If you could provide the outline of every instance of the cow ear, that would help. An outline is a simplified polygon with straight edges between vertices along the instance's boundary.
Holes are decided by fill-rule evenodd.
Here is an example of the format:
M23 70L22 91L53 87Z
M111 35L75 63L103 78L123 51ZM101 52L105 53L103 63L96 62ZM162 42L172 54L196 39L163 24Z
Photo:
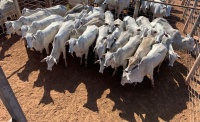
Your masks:
M53 58L53 60L57 65L57 62L55 58Z
M98 60L94 62L96 63L94 64L99 63L100 63L100 60Z
M47 57L43 59L39 62L46 62L47 58Z

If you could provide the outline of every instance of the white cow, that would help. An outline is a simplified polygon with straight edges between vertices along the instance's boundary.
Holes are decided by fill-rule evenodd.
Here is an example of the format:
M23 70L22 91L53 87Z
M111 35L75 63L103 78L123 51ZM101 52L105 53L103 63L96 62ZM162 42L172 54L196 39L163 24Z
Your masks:
M34 33L33 36L31 43L32 41L32 45L30 45L30 48L34 48L36 51L40 51L41 55L42 58L43 56L43 49L47 50L46 51L46 54L49 55L49 45L53 40L55 36L59 30L61 26L64 23L62 22L54 22L52 23L47 27L43 30L38 30L35 35Z
M58 61L61 54L62 52L63 54L63 58L65 62L65 67L67 67L66 54L66 50L65 45L67 41L70 37L70 32L72 28L73 30L74 26L74 22L71 20L69 21L64 22L58 32L55 36L53 43L53 48L51 53L50 56L48 56L42 60L41 61L41 62L45 62L46 61L48 66L47 70L50 70L51 71L53 66L56 62L56 65Z
M38 8L34 10L28 9L29 8L24 8L22 11L22 15L25 16L29 16L37 12L42 11L46 11L52 14L54 14L59 15L64 17L66 12L67 12L67 8L63 5L57 5L52 7L46 8Z
M0 25L2 28L4 34L5 29L4 31L4 26L3 26L6 21L7 21L8 17L12 18L10 19L15 19L15 17L16 13L14 4L12 0L1 0L0 3Z
M141 31L141 38L146 37L148 35L147 32L148 30L152 28L152 26L148 18L144 17L145 16L141 16L137 18L136 21L137 25L140 27Z
M153 44L155 44L155 40L153 36L149 35L148 36L143 38L141 43L138 48L136 52L133 56L129 58L129 63L126 69L125 70L126 72L130 72L134 67L138 65L138 64L144 56L146 56L151 49Z
M109 30L109 26L105 25L101 25L103 26L99 27L98 37L96 42L94 50L95 52L95 56L96 60L98 55L99 59L105 52L106 50L106 46L107 44L105 40L108 34Z
M148 54L146 55L148 56L143 57L141 61L137 67L132 70L133 71L126 73L127 72L123 72L123 76L121 82L121 83L123 86L127 83L128 83L130 84L135 83L136 86L137 83L141 83L146 75L150 75L151 83L152 87L154 87L154 79L153 74L154 68L161 65L167 53L167 48L161 43L157 43L159 44L154 44L152 48Z
M130 4L130 0L106 0L102 3L108 5L108 9L111 10L115 9L115 10L117 14L117 18L119 18L120 13L121 15L122 10L128 8Z
M102 26L104 24L104 20L99 18L94 18L88 22L84 25L80 25L78 28L78 26L74 29L72 30L70 35L72 36L70 37L77 38L81 35L82 35L85 30L86 30L87 26L92 25L96 25L98 27Z
M173 65L177 58L181 58L180 57L177 53L174 52L172 45L172 40L170 35L166 34L162 37L162 39L161 43L166 46L166 47L168 51L168 57L167 57L169 60L169 64L167 65L173 67Z
M153 22L158 23L160 23L162 26L166 33L170 35L172 39L172 44L174 49L177 50L181 49L186 50L192 51L195 44L195 42L193 38L189 35L188 36L188 33L186 37L181 35L179 31L180 30L174 29L173 29L171 25L170 25L166 19L162 18L157 18L153 20Z
M160 17L163 17L167 15L167 10L166 5L165 5L158 3L153 3L151 6L151 11L153 14L153 19Z
M24 8L22 11L22 16L28 16L39 11L40 11L44 10L41 8L37 8L33 10L32 9Z
M127 64L127 58L128 58L132 55L134 54L138 47L141 41L140 37L137 35L135 36L130 38L129 42L125 44L122 48L120 48L115 52L114 53L108 52L105 54L105 61L104 66L106 67L110 66L116 70L113 73L113 77L115 73L116 72L118 67L121 66L123 66L123 71L126 68Z
M50 12L52 14L59 15L64 17L67 11L68 11L66 7L63 5L58 5L51 7L44 9L44 11Z
M142 13L147 13L147 10L150 6L151 2L145 1L143 1L141 2L140 11L144 12Z
M83 26L85 24L94 18L101 18L101 19L104 19L105 18L104 11L103 9L98 9L97 11L95 8L97 8L97 7L94 7L92 11L88 13L88 16L85 16L85 17L81 18L81 22ZM98 8L99 8L99 7Z
M115 20L114 23L115 25L113 30L111 35L110 33L107 37L107 50L109 51L113 44L119 37L124 30L124 25L123 21L122 21L119 19Z
M160 23L151 22L152 27L148 29L147 35L152 35L155 39L157 43L161 42L162 40L162 38L165 33L165 31L163 27Z
M24 36L28 33L36 33L37 30L42 30L52 23L53 22L60 21L64 21L64 18L62 16L58 15L53 15L49 16L41 20L32 22L32 24L30 25L24 25L21 27L22 37L26 37Z
M75 52L76 56L81 58L80 63L81 65L82 63L82 58L85 53L85 66L87 66L87 60L88 56L89 48L95 41L96 37L98 33L98 27L94 25L90 25L92 26L87 26L87 28L84 32L78 39L72 38L68 41L70 47L69 48L69 54L70 52L73 56L73 52Z
M38 21L47 17L50 16L50 13L45 11L40 11L38 12L33 14L29 16L21 16L18 20L14 21L9 21L5 22L5 25L7 30L7 34L10 35L12 34L10 33L15 33L15 32L19 35L21 35L21 29L22 25L31 25L33 21Z
M140 35L142 35L142 30L137 24L134 18L130 17L131 16L126 16L126 18L125 16L123 20L125 28L125 29L131 31L133 34L133 36L138 35L142 36Z
M86 16L87 12L87 10L82 10L81 12L77 13L69 14L65 17L65 21L71 20L80 19L85 16Z
M125 32L122 32L117 40L115 41L114 42L111 47L110 50L110 52L114 52L118 50L117 49L124 46L129 40L129 39L132 35L132 33L128 31L123 31Z
M109 32L113 32L112 31L114 27L114 16L111 11L106 11L105 14L105 24L109 26L110 26Z

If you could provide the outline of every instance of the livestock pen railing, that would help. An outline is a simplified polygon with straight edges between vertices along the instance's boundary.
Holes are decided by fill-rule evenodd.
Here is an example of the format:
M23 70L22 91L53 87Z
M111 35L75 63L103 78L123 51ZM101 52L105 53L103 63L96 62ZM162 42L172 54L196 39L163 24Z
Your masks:
M194 37L196 39L194 40L199 40L200 34L200 1L196 0L167 0L161 3L167 5L172 5L171 16L167 17L165 17L173 27L180 30L181 34L183 34L183 35L187 33ZM189 74L186 80L189 85L188 84L189 100L189 104L188 108L191 110L190 117L191 122L196 122L200 121L197 116L200 114L200 61L200 56L195 60L197 61L190 60L191 55L190 52L187 52L188 59L189 65L188 74ZM64 5L68 5L68 0L13 0L14 4L15 7L11 8L10 9L7 13L2 13L5 14L0 16L0 23L2 26L0 30L0 35L1 37L5 35L5 28L4 23L7 19L10 20L14 20L20 17L21 13L21 10L24 8L34 9L39 8L44 8L49 7L60 4ZM141 13L139 9L139 5L140 5L142 1L156 2L152 0L136 0L138 1L134 4L136 5L131 4L126 13L131 16L135 16L136 17L142 15L146 16L147 17L151 20L152 20L152 13L149 12L151 11L147 11L147 13ZM93 6L93 0L88 0L87 4L88 3ZM11 17L15 15L18 17ZM199 54L199 49L197 53ZM6 15L11 15L9 16Z

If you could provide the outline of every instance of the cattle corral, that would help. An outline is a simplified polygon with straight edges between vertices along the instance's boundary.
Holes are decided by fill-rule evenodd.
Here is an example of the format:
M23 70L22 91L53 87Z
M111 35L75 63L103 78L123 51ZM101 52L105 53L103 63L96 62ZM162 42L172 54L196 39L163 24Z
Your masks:
M67 53L67 59L69 67L65 69L63 60L60 60L59 64L55 66L51 72L46 70L46 64L40 62L40 54L34 51L26 50L23 41L21 41L19 36L15 35L12 38L8 39L3 35L1 39L0 48L1 52L0 57L0 63L15 94L23 110L28 121L86 121L166 121L196 121L200 120L198 115L200 114L198 106L199 99L193 100L194 97L199 98L199 86L194 83L199 83L198 78L194 79L197 82L192 82L191 88L186 86L184 82L187 75L188 71L192 66L195 60L192 56L183 51L176 52L182 57L175 62L174 67L167 66L168 62L166 60L161 67L159 74L155 72L155 87L153 90L150 86L150 81L146 76L144 81L135 87L133 85L121 86L120 81L122 72L118 72L116 76L112 77L112 69L106 69L103 74L98 73L99 65L93 63L94 54L91 57L87 68L79 65L79 58L73 58ZM173 27L183 31L184 23L181 19L182 13L182 8L173 7L171 16L167 18ZM2 103L0 103L0 121L6 121L10 119L10 117L6 109ZM194 89L196 91L195 95L191 95L190 90L193 94ZM182 3L176 0L177 4ZM199 77L197 74L195 77Z

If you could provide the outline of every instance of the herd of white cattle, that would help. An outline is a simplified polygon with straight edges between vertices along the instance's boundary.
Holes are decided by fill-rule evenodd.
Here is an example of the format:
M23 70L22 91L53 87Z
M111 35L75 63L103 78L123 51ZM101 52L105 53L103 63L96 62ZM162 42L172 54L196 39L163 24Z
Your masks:
M121 82L122 85L136 83L143 81L144 76L149 75L152 82L152 88L154 85L154 81L153 74L154 68L161 65L164 59L169 60L169 66L173 66L174 62L180 56L173 51L183 49L193 51L195 44L194 39L188 35L185 37L180 34L179 30L173 28L166 19L159 17L150 22L148 18L141 16L135 19L129 16L125 16L122 20L118 19L114 20L114 15L109 10L105 11L104 7L96 7L80 4L76 4L71 10L67 10L65 6L59 5L44 9L37 9L33 10L27 9L22 9L22 15L18 20L5 22L7 34L11 35L15 33L22 36L22 37L27 43L27 48L33 48L37 51L43 52L45 48L47 56L40 61L47 63L47 70L51 71L53 66L58 63L61 53L63 53L63 58L65 62L65 67L67 67L66 46L64 45L69 45L69 49L68 52L73 56L75 55L81 59L79 64L82 64L83 55L85 55L85 66L87 66L87 61L89 54L89 48L92 47L95 54L95 63L99 63L100 67L99 72L103 73L104 69L110 66L114 69L114 74L119 66L123 66L123 74ZM49 49L49 45L51 42L53 47L50 53Z

